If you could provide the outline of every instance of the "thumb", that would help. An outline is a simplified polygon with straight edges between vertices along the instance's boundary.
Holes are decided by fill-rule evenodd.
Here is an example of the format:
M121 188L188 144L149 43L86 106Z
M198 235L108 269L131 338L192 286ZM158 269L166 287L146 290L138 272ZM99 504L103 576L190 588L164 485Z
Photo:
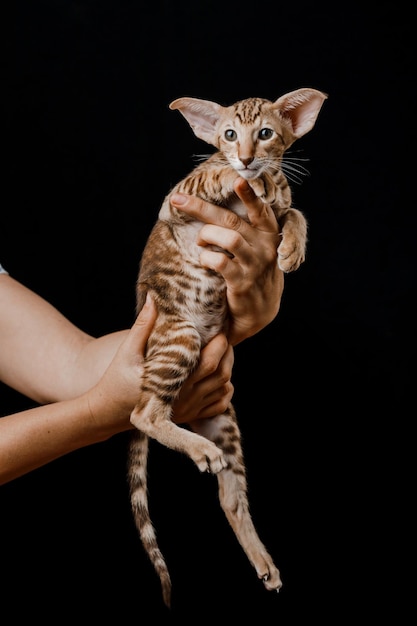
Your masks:
M259 230L276 234L278 229L277 220L271 207L258 197L250 186L248 182L242 178L237 178L234 184L234 189L241 201L245 204L248 214L249 221L251 225Z
M144 355L147 341L149 337L157 317L157 310L154 302L148 291L146 298L145 303L141 310L132 327L130 332L129 337L135 346L136 351L140 354Z

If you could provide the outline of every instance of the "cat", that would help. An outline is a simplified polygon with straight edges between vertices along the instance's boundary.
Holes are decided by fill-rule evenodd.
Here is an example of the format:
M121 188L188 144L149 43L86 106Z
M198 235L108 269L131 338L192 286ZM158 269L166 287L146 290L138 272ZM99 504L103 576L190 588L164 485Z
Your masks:
M239 542L266 589L279 591L282 585L280 572L258 536L249 511L246 472L239 429L232 403L225 413L209 420L195 420L186 428L175 425L171 419L172 407L184 382L197 367L202 347L219 332L227 332L228 313L224 278L199 264L201 248L194 241L202 224L170 206L170 194L177 191L199 196L207 201L228 208L247 220L247 211L233 190L234 181L240 176L247 180L257 195L272 207L283 235L278 250L278 265L286 273L296 271L306 258L307 222L302 212L291 207L291 191L283 169L284 152L298 139L312 129L327 95L315 89L302 88L286 94L273 101L256 97L248 98L226 107L214 102L188 97L178 98L168 106L183 115L198 137L218 150L200 163L166 196L142 254L137 282L137 314L141 309L149 290L158 310L158 316L148 341L144 369L142 397L130 416L134 428L129 445L127 471L133 517L144 547L160 579L164 604L171 606L171 580L165 560L158 546L148 507L147 484L147 462L149 438L189 456L201 471L217 475L220 504Z

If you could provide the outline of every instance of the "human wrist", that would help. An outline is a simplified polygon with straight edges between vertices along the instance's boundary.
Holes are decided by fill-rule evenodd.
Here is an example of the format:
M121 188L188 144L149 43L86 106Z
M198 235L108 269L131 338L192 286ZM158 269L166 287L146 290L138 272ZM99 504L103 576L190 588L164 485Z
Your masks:
M97 442L105 440L121 432L131 429L130 417L131 409L104 395L99 388L95 387L84 394L89 417L87 427L90 432L90 436L94 438Z

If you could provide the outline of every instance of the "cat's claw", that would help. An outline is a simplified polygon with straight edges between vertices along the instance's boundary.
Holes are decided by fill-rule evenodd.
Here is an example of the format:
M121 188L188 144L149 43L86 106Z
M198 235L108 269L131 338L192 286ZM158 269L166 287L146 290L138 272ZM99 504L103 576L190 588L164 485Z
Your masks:
M263 582L265 583L269 578L269 575L265 575L263 578ZM281 588L281 586L280 586L274 590L278 593L279 593L279 592Z
M279 592L282 586L280 575L278 569L274 568L273 570L262 576L262 580L264 585L267 590Z

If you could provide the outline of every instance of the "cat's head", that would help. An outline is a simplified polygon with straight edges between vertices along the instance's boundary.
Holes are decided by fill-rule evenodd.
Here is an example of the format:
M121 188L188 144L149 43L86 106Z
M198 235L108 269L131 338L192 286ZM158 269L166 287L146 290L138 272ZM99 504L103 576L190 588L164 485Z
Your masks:
M248 180L255 178L268 168L276 168L284 153L294 142L312 129L316 121L318 114L327 95L320 91L308 88L302 88L283 95L274 102L260 98L248 98L226 107L210 101L187 97L177 99L169 105L171 109L178 109L186 119L197 137L214 146L225 155L232 167L244 178Z

